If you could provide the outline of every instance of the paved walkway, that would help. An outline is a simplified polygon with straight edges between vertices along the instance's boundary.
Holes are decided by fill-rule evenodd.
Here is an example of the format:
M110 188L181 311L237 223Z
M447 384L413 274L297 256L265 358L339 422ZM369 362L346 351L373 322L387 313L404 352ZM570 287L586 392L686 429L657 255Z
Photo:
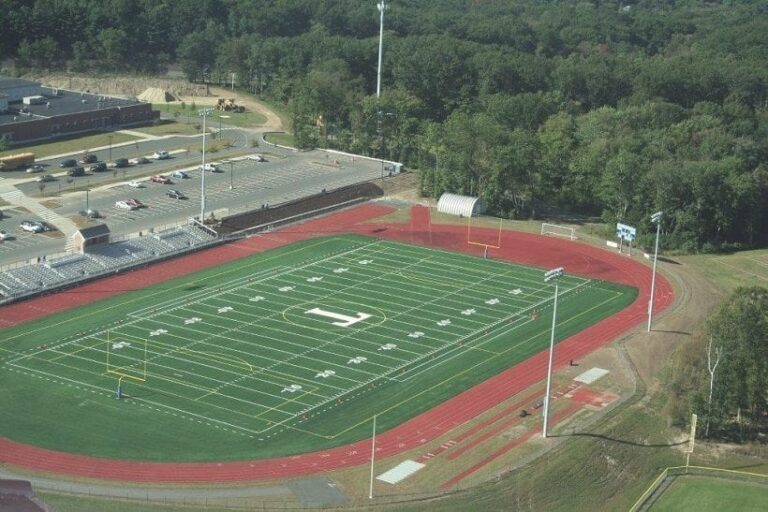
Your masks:
M179 501L188 502L194 500L213 500L231 498L261 498L280 497L293 498L295 495L292 490L283 485L261 486L228 486L214 487L188 486L175 488L171 487L115 485L106 485L88 482L66 481L21 473L15 473L8 469L0 469L0 479L17 479L31 481L34 490L46 490L93 496L118 497L155 501Z
M12 205L12 206L24 208L38 216L64 234L67 240L79 229L72 220L62 216L40 204L39 200L25 195L14 186L13 182L3 180L0 184L0 198Z

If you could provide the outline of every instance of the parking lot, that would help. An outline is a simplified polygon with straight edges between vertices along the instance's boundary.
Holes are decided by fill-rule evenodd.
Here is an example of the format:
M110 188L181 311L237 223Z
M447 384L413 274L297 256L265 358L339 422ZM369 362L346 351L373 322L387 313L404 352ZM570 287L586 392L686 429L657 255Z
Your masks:
M63 249L64 245L62 234L54 230L44 233L33 233L25 231L19 226L21 222L27 220L45 222L43 219L22 209L5 206L2 207L3 217L0 221L0 229L6 233L6 238L0 242L0 261L17 260L16 256L24 256L20 259L31 258L35 256Z
M97 210L103 218L90 221L107 223L114 234L119 236L177 223L200 214L201 188L200 154L193 159L177 158L133 166L125 170L71 179L65 176L57 176L54 181L47 183L44 190L54 197L42 202L54 212L81 224L86 220L79 213L89 208ZM213 212L220 217L232 212L259 208L263 205L275 205L302 197L381 177L381 163L374 160L338 156L321 151L300 152L265 147L254 150L264 155L266 161L258 162L241 157L229 161L220 154L213 154L208 161L218 163L219 172L205 172L206 216ZM43 221L30 213L11 212L11 219L0 220L0 227L13 235L12 239L0 244L0 264L7 263L21 254L27 257L64 250L65 239L60 235L22 233L19 222L24 219ZM171 171L182 162L186 164L187 179L172 178L173 184L151 183L147 177L155 173L171 176ZM16 187L28 196L38 199L45 194L33 180ZM139 199L146 207L134 210L116 208L114 203L130 198ZM167 198L166 192L171 189L182 191L187 199ZM127 183L138 180L144 184L142 188L133 188Z

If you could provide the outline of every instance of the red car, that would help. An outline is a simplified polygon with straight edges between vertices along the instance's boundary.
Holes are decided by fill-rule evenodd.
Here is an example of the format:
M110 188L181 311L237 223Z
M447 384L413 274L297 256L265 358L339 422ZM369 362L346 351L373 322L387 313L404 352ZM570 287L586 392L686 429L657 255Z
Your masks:
M98 158L95 154L87 153L88 154L84 154L80 161L80 163L87 164L97 162Z
M129 199L126 199L125 202L126 203L133 208L140 208L144 207L144 205L140 200L133 198Z
M171 179L165 176L161 175L154 175L156 176L151 176L149 179L151 182L163 184L170 184L172 183Z

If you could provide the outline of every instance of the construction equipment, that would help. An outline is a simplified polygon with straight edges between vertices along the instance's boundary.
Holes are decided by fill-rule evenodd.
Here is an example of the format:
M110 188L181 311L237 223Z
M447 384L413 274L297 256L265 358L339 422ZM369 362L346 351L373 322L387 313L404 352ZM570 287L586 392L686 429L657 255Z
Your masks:
M8 171L32 165L35 161L35 157L34 153L28 153L21 153L4 157L0 157L0 171Z
M245 111L244 107L236 104L235 98L218 98L216 106L216 109L223 111L241 113Z

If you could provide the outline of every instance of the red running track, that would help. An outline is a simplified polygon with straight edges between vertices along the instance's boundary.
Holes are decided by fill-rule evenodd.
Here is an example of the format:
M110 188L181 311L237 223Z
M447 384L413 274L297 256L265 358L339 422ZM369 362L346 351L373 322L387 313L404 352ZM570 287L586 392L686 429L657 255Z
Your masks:
M391 208L368 204L263 236L245 240L88 284L82 287L8 306L2 309L6 325L12 325L113 295L152 284L261 251L311 237L341 232L356 232L406 242L416 238L421 244L478 254L478 247L467 247L464 227L428 224L431 235L414 234L410 224L364 224L372 219L391 212ZM370 440L364 440L327 450L280 458L220 463L151 463L97 458L44 449L0 438L0 461L24 468L73 476L137 482L186 483L222 483L287 478L346 468L366 463L370 460ZM518 232L507 232L503 234L501 250L492 249L488 256L546 268L564 266L567 272L592 278L612 281L636 287L640 292L635 302L619 313L559 343L554 363L557 369L614 340L645 320L650 286L650 268L629 258L577 242ZM546 350L483 382L426 412L392 429L377 436L377 458L388 457L415 448L443 435L510 397L541 381L546 372ZM655 315L672 305L674 294L671 285L663 276L657 276L654 309ZM414 207L417 218L423 221L426 210Z

